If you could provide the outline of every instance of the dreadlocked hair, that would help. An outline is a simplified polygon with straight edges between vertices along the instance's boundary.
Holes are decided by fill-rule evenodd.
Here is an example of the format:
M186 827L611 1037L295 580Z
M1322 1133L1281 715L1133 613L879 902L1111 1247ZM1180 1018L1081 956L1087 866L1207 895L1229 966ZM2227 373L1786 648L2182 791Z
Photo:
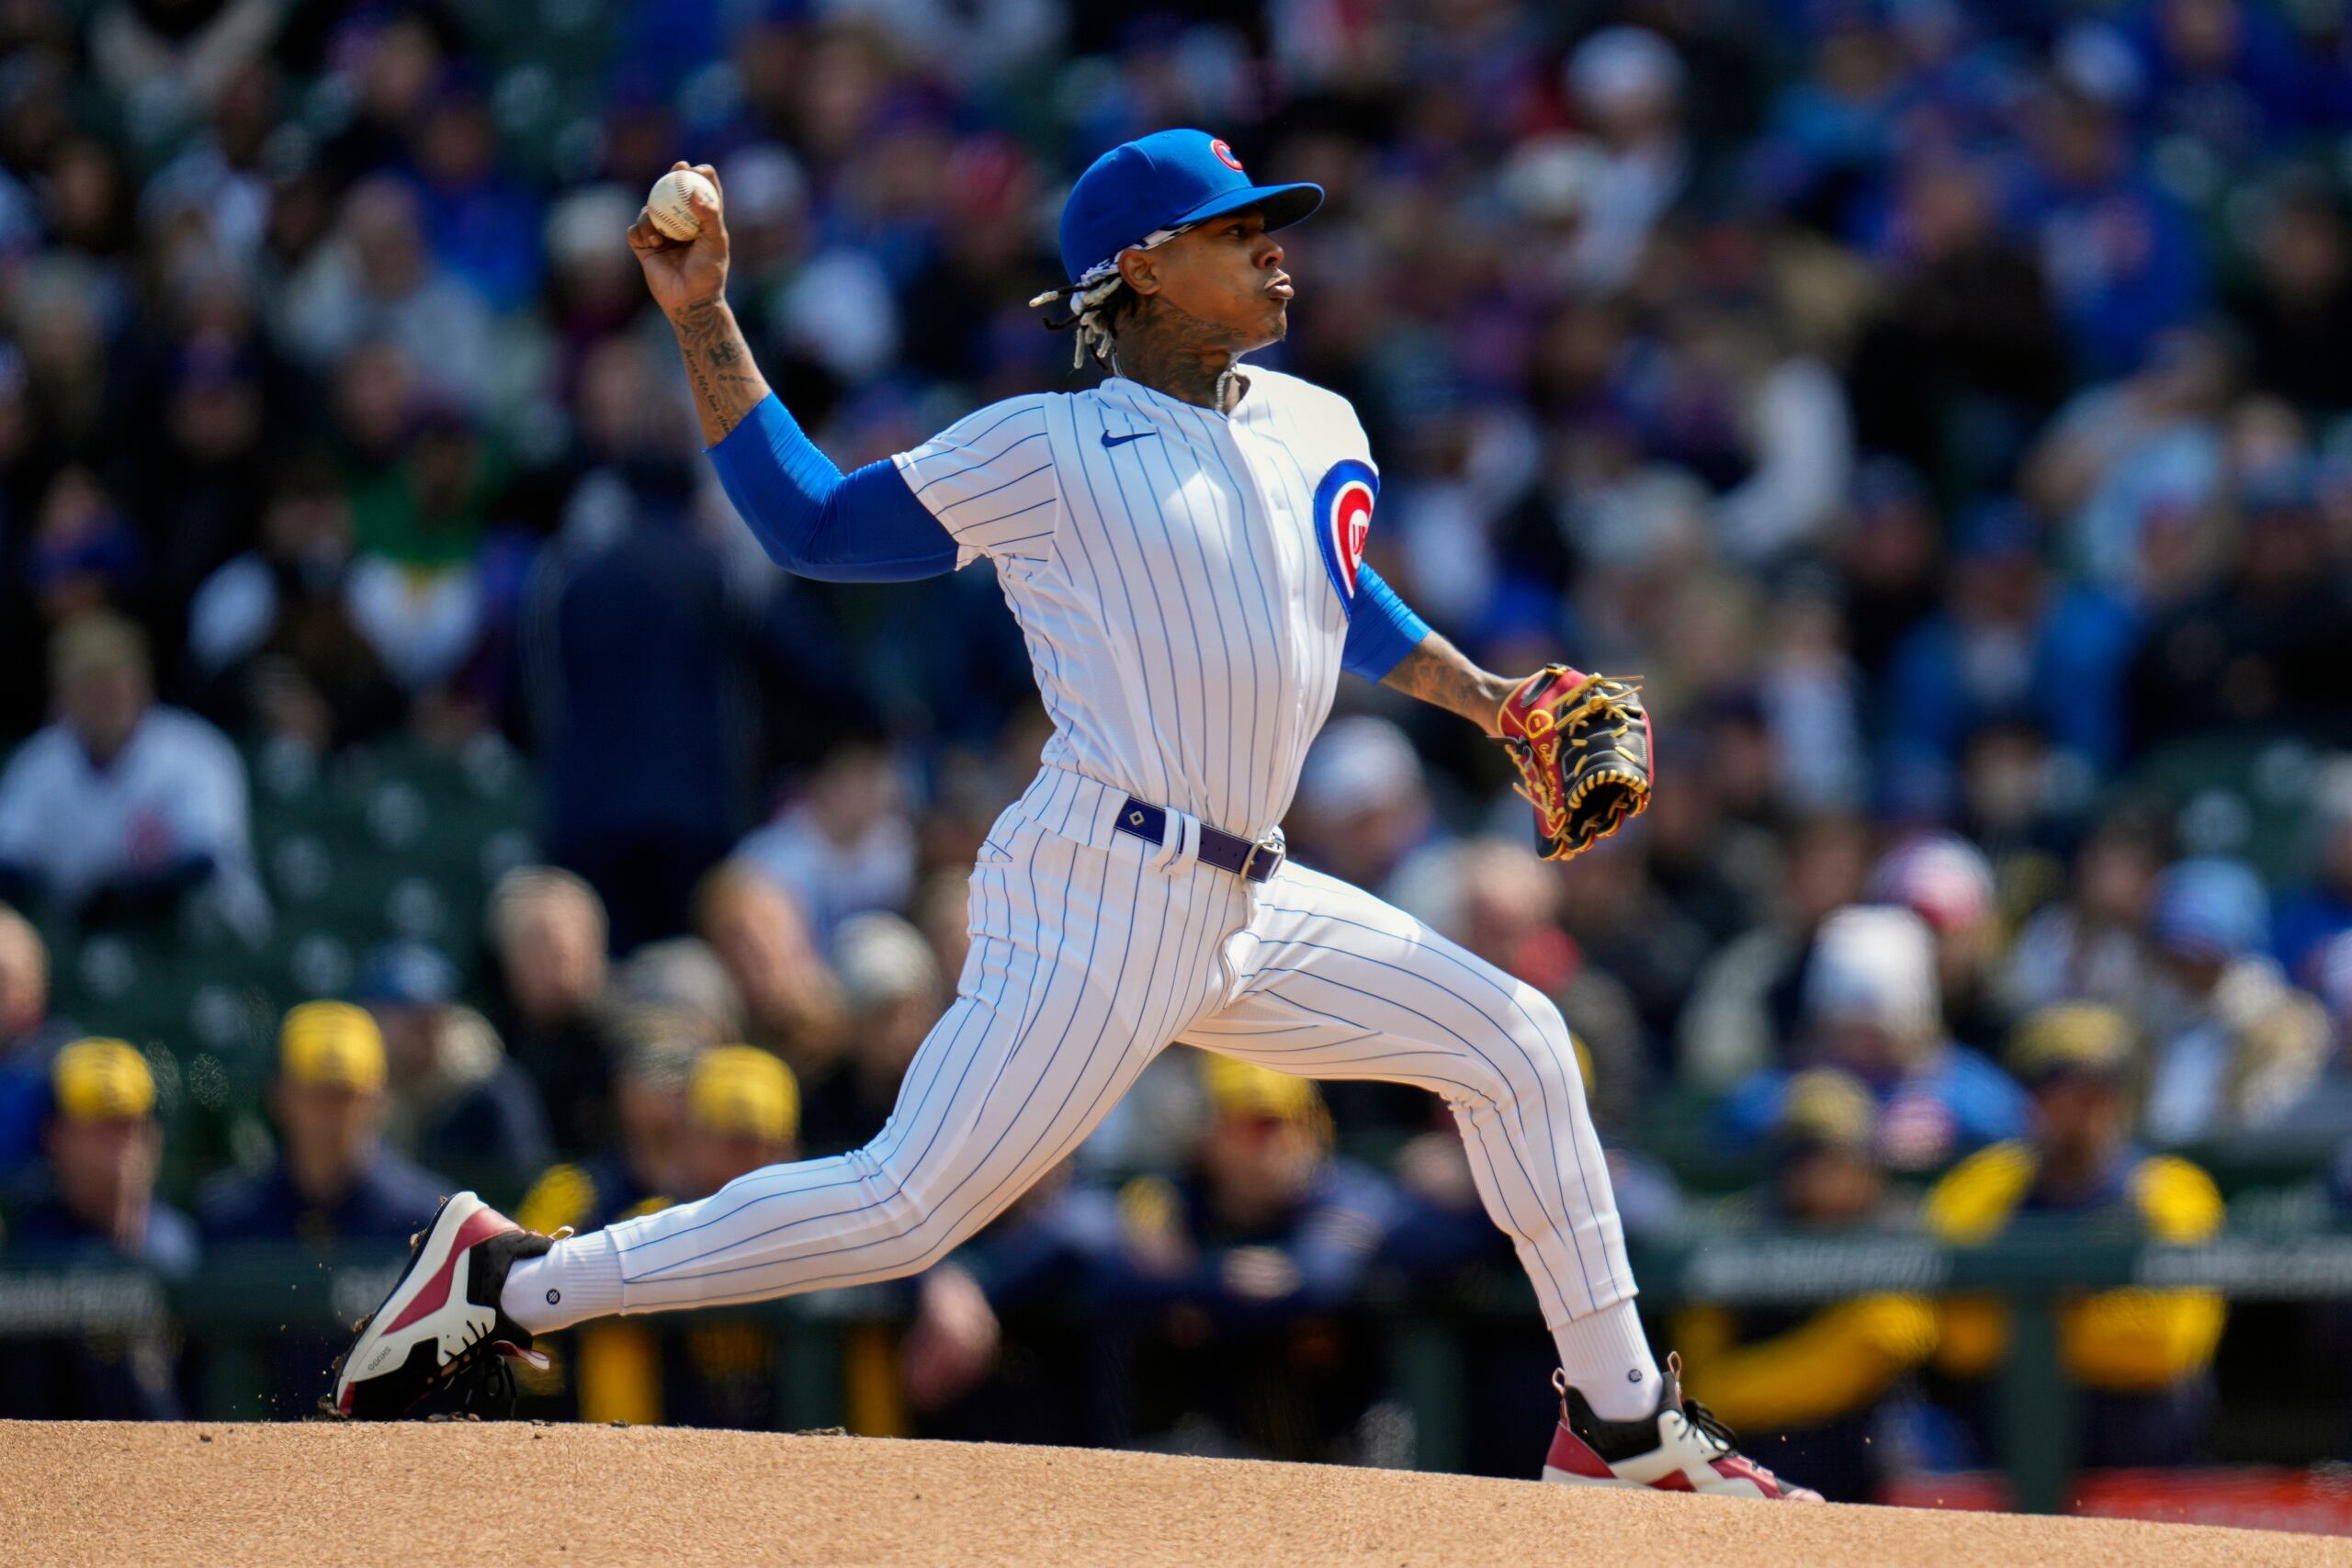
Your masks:
M1142 240L1089 268L1073 283L1042 292L1029 300L1032 308L1062 308L1061 315L1048 314L1043 323L1048 331L1074 330L1076 334L1072 368L1080 368L1090 355L1104 368L1111 369L1113 331L1119 320L1139 307L1141 299L1125 287L1117 262L1126 250L1148 250L1169 242L1193 226L1189 222L1155 231Z
M1123 278L1114 271L1107 277L1089 286L1071 285L1040 294L1030 301L1033 308L1059 307L1059 314L1050 310L1041 324L1049 332L1074 331L1075 340L1072 368L1080 368L1090 355L1105 369L1111 368L1113 333L1118 321L1139 307L1140 298L1125 287Z

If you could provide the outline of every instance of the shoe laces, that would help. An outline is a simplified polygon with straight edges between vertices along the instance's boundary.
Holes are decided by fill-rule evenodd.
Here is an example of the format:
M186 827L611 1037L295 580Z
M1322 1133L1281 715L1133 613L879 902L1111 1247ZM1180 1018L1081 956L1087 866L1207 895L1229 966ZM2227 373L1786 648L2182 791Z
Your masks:
M538 1353L517 1347L508 1340L489 1337L489 1332L469 1323L465 1342L440 1374L447 1385L459 1393L458 1412L481 1419L485 1410L495 1409L490 1419L513 1419L517 1412L520 1390L512 1363L524 1359L544 1369L548 1359Z
M1724 1452L1736 1451L1736 1437L1732 1428L1701 1402L1687 1397L1681 1400L1680 1413L1687 1425Z

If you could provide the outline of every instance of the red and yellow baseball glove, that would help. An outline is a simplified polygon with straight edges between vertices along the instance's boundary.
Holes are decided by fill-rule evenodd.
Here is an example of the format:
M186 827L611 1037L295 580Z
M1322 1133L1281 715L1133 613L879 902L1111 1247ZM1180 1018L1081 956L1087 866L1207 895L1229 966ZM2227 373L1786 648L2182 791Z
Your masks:
M1626 682L1583 673L1555 663L1534 673L1515 689L1498 712L1501 738L1522 778L1518 791L1536 808L1538 848L1545 860L1567 860L1609 836L1645 807L1651 790L1651 736L1648 717L1635 688Z

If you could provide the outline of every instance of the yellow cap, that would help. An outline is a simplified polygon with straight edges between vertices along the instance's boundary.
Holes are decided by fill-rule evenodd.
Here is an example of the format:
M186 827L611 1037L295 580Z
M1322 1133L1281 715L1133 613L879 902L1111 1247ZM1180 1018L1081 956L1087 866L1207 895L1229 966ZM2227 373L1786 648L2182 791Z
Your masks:
M62 1049L51 1066L51 1085L56 1112L66 1119L80 1122L143 1117L153 1111L156 1097L154 1079L144 1056L125 1042L109 1038L85 1038Z
M386 1057L380 1032L373 1017L363 1009L348 1003L324 1000L303 1003L288 1012L280 1030L279 1069L285 1081L308 1086L343 1088L369 1092L382 1089L386 1081Z
M1793 1148L1867 1149L1871 1144L1876 1119L1876 1103L1869 1089L1855 1077L1838 1069L1818 1068L1799 1073L1790 1081L1775 1133L1781 1145Z
M1227 1056L1209 1055L1204 1058L1204 1080L1211 1105L1220 1115L1254 1115L1300 1122L1320 1130L1329 1124L1319 1092L1313 1082Z
M2007 1064L2014 1076L2029 1084L2064 1074L2120 1077L2127 1072L2133 1055L2134 1040L2132 1022L2116 1009L2089 1003L2063 1003L2045 1007L2030 1015L2018 1028L2007 1050Z
M797 1082L788 1066L771 1053L743 1044L708 1048L696 1061L689 1081L687 1103L695 1123L708 1131L785 1141L797 1135L800 1110Z

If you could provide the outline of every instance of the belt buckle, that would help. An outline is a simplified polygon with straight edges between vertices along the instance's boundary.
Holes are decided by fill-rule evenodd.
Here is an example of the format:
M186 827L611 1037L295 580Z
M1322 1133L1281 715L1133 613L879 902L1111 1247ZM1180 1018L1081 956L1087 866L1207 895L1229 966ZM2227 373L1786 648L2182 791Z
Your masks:
M1270 829L1264 837L1253 843L1246 854L1238 874L1246 882L1253 880L1252 874L1258 856L1262 852L1270 853L1274 857L1267 871L1268 879L1278 870L1286 854L1286 839L1282 829L1278 827Z

